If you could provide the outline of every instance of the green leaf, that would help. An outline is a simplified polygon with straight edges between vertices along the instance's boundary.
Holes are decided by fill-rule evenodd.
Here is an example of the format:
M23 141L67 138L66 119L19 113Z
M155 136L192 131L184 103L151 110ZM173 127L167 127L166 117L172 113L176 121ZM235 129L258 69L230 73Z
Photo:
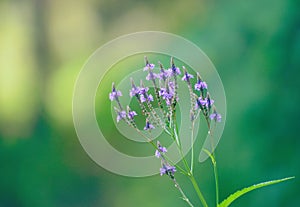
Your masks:
M295 178L293 177L289 177L281 179L270 181L269 181L258 184L248 187L247 187L232 194L221 203L217 206L220 207L226 207L228 206L234 201L238 198L249 192L254 190L260 188L271 185L286 181Z

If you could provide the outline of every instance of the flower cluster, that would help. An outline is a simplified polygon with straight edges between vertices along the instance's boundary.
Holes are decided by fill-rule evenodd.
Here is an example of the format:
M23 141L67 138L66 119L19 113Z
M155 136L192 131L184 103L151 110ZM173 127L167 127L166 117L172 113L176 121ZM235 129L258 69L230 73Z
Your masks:
M172 179L174 179L174 173L176 172L176 168L175 167L170 165L166 160L164 156L164 155L167 151L167 149L161 145L159 141L157 141L157 150L155 151L155 155L157 158L161 158L161 163L162 167L160 169L160 174L161 176L165 174L169 176Z
M128 106L124 109L119 99L122 97L122 92L117 90L114 83L112 85L112 90L109 94L109 99L116 102L118 106L114 107L117 116L115 121L119 122L122 120L135 129L155 147L155 156L161 161L160 176L167 175L172 181L181 194L183 199L190 207L194 206L184 192L175 178L175 174L177 170L187 176L192 183L202 206L207 207L208 205L193 174L194 158L194 153L193 144L191 148L191 155L190 164L185 157L179 136L176 115L176 106L179 100L178 93L178 79L184 81L189 89L190 101L190 119L192 124L191 143L193 143L194 135L193 133L195 120L202 114L205 118L208 126L208 132L212 138L211 122L221 122L222 118L216 109L215 102L211 97L208 91L208 85L201 77L199 73L195 74L198 79L194 80L194 75L190 74L187 69L183 66L181 71L175 64L173 58L171 58L170 68L166 69L159 61L159 69L157 72L154 64L149 62L145 56L145 64L144 71L147 72L146 80L152 83L153 87L150 89L144 85L142 79L138 87L131 78L131 88L129 92L130 97L135 98L139 104L144 118L145 116L145 125L143 129L146 133L142 133L136 124L135 118L138 114ZM212 161L215 179L216 193L216 207L226 207L241 195L256 189L288 180L295 177L291 177L257 184L238 191L232 194L221 203L219 201L219 192L217 167L214 154L204 149L208 154ZM175 143L182 160L182 165L178 164L173 164L167 156L167 148L162 145L158 140L156 144L144 134L149 135L155 127L161 127L165 133L169 135ZM154 109L157 104L158 110ZM154 89L154 93L150 92Z
M142 111L142 114L145 118L145 125L143 129L146 131L150 131L156 127L162 127L167 134L172 135L173 132L176 114L176 106L179 100L177 91L178 89L178 78L187 83L189 89L191 100L191 121L196 120L201 111L208 123L212 120L216 122L221 122L221 115L217 113L215 106L213 108L214 101L210 96L206 82L204 82L199 73L196 74L197 78L196 82L193 83L194 75L190 74L187 69L183 66L181 71L175 64L172 57L170 63L170 68L166 69L159 61L159 69L157 72L154 64L148 61L147 57L145 57L145 66L143 71L147 72L146 80L152 82L154 92L152 96L149 87L145 86L142 80L140 80L140 84L136 85L133 79L131 79L131 88L129 92L130 97L135 97ZM112 101L116 101L118 105L115 109L117 116L117 122L123 120L131 126L138 130L134 117L137 116L137 112L131 110L128 105L126 112L123 108L118 98L123 94L115 88L115 84L113 83L111 92L108 97ZM161 146L158 141L155 156L162 159L162 167L160 170L161 175L166 174L173 179L176 168L172 166L165 160L164 155L167 151L166 148ZM154 110L154 104L155 102L158 106L160 113Z

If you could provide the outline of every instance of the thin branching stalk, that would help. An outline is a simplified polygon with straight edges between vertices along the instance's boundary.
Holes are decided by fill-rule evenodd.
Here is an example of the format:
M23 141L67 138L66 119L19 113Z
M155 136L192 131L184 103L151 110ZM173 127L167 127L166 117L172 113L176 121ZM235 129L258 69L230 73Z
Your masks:
M182 199L187 202L187 203L190 207L194 207L194 206L187 197L184 192L181 188L179 184L178 183L174 177L173 181L174 183L176 188L178 189L182 196Z

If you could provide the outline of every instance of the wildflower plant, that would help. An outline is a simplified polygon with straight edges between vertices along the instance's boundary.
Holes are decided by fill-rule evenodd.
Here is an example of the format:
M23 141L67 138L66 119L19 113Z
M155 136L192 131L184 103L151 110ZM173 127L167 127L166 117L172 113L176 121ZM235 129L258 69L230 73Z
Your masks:
M213 126L222 121L222 116L218 111L213 98L209 92L209 86L199 74L191 74L185 66L179 68L175 63L173 58L171 58L169 68L165 68L162 63L158 62L158 67L148 61L147 57L145 57L145 66L143 69L147 81L152 83L153 91L146 87L142 80L135 80L131 79L131 88L129 92L129 96L137 100L141 113L139 114L128 106L122 106L120 100L124 94L117 89L114 83L112 83L112 90L109 94L109 100L117 103L114 109L116 113L116 122L124 121L130 127L136 130L142 138L143 138L153 146L155 157L160 160L162 166L158 170L161 176L166 176L170 178L188 206L194 206L179 184L176 179L176 173L182 173L190 180L203 207L208 207L207 202L201 190L197 180L194 174L194 147L193 143L194 137L195 123L200 116L203 116L207 126L207 132L213 140ZM189 91L190 101L190 109L189 113L191 130L191 148L190 159L185 158L181 141L179 137L179 126L177 117L178 111L178 105L180 98L178 93L179 81L184 81ZM241 196L255 189L285 181L294 177L270 181L254 185L236 192L221 202L219 200L219 186L216 159L214 153L206 149L202 149L210 158L212 162L214 171L215 187L216 198L215 207L227 207L235 200ZM154 128L160 128L169 136L164 139L170 139L175 143L181 159L179 163L172 162L168 155L168 151L166 147L162 145L160 141L155 142L148 136ZM139 128L135 120L136 116L143 116L145 121L143 128ZM157 105L158 110L155 109L154 104Z

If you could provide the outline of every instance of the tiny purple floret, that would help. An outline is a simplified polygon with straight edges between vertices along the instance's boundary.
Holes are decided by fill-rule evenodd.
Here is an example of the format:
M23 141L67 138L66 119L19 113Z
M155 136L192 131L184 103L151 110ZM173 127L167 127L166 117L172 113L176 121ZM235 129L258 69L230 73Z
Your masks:
M147 87L140 87L139 90L139 94L142 95L146 94L148 92L149 88Z
M174 166L164 165L163 165L161 169L160 167L160 174L161 176L165 174L169 175L170 176L174 176L175 171L176 173L176 168Z
M146 124L144 128L144 130L150 130L156 128L151 124L149 124L151 123L147 120L146 119Z
M128 116L129 119L133 119L135 115L136 117L137 113L134 111L129 111L127 116Z
M119 112L118 113L117 118L117 122L118 122L123 119L126 118L126 112L125 111L121 111Z
M207 89L207 85L206 82L204 82L200 80L197 80L199 81L195 84L194 88L195 86L195 90L201 91L205 89Z
M155 152L155 156L158 158L160 158L162 154L166 153L167 151L167 149L165 147L161 146L159 142L158 142L157 146L158 144L158 148Z
M202 106L208 107L210 107L214 104L214 100L206 98L204 99L200 96L197 100L197 104L200 108L200 104Z
M211 114L210 117L211 120L215 120L217 122L221 122L222 117L220 116L222 115L218 114L215 110L214 113Z
M167 70L168 76L169 77L176 76L181 74L181 72L179 68L174 66L175 67L170 68Z
M158 78L160 78L158 74L154 73L151 71L150 70L147 76L146 75L146 80L150 81L148 80L154 80Z
M182 82L183 81L189 82L190 80L190 79L194 78L194 76L190 74L186 73L185 74L182 78Z
M109 95L109 98L111 101L115 100L119 97L123 95L122 94L121 91L116 90L115 85L114 87L114 83L113 85L112 91Z
M150 64L146 64L146 65L143 70L144 71L148 71L149 69L152 70L154 69L155 65L151 63Z

